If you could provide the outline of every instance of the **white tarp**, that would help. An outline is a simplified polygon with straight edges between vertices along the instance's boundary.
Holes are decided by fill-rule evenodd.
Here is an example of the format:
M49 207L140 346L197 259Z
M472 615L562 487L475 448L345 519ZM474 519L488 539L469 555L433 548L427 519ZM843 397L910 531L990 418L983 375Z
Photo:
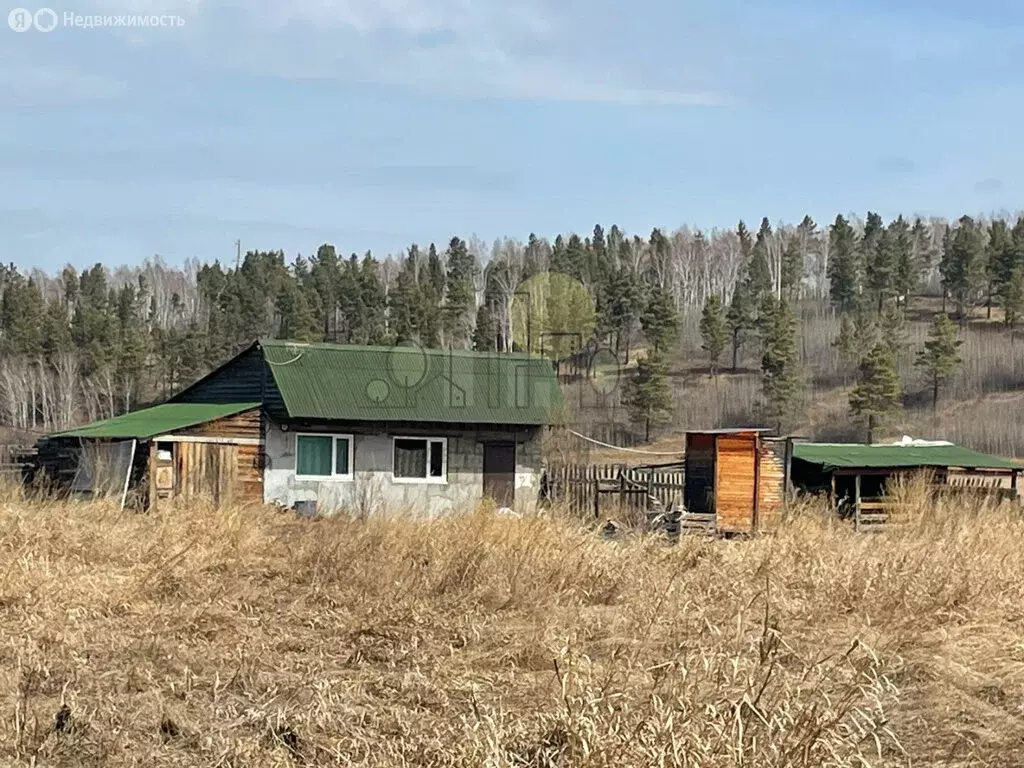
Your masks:
M83 441L76 473L71 490L73 495L88 498L119 498L122 507L124 506L136 445L135 440L105 442Z
M909 436L905 435L900 440L886 445L906 447L919 447L942 446L952 446L953 443L946 441L931 441L919 439L915 439Z

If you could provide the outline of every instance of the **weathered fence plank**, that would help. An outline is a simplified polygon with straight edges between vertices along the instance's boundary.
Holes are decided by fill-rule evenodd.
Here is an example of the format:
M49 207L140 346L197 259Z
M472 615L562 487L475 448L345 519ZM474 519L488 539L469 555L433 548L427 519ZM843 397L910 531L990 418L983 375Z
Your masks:
M659 507L666 511L675 506L681 506L685 479L680 464L649 468L610 464L595 465L565 465L545 468L542 483L544 500L550 503L560 503L579 513L589 513L597 517L614 507L619 511L647 511Z
M0 482L20 484L35 467L36 449L34 445L0 443Z

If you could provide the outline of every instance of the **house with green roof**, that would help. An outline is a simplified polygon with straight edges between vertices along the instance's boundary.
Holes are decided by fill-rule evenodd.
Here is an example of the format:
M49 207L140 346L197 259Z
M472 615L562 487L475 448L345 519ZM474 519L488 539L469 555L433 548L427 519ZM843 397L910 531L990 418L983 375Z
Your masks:
M487 496L504 507L535 502L540 479L542 435L562 397L550 361L529 355L429 349L416 346L377 347L261 340L163 404L50 436L52 443L65 445L70 441L99 445L132 444L134 476L145 479L150 499L207 494L222 502L241 499L293 507L314 505L320 511L402 508L430 514L477 504Z

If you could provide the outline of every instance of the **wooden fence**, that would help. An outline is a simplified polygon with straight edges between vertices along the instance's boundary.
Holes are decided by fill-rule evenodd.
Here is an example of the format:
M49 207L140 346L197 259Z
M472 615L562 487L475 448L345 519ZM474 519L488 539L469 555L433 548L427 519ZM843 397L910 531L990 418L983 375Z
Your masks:
M666 511L673 507L682 507L684 483L683 465L676 463L667 465L629 466L611 464L595 465L568 465L545 468L542 480L542 497L546 502L563 504L575 511L599 517L604 514L619 513L623 511L648 511L660 507Z

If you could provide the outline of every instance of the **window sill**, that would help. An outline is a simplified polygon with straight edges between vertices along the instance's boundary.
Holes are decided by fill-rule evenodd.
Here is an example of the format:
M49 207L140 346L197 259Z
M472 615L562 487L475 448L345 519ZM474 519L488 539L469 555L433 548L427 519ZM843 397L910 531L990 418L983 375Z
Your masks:
M350 475L315 476L300 475L296 474L294 477L296 481L305 482L335 482L348 483L354 481L354 476Z
M448 483L447 478L406 478L393 476L391 481L395 484L422 485L447 485Z

